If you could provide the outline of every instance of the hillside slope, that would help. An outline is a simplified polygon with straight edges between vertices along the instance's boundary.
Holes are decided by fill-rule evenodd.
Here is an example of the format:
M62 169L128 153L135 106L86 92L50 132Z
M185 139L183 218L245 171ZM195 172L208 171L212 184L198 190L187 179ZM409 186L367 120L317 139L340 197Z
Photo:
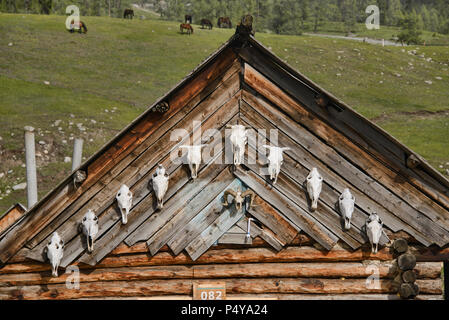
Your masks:
M231 36L234 31L215 28L211 31L194 26L195 32L190 36L179 34L179 23L154 20L128 20L99 17L83 17L89 32L85 35L68 33L65 29L65 16L48 16L0 14L0 212L4 211L13 203L19 201L26 205L25 190L13 190L13 186L25 181L23 138L23 126L32 124L37 130L36 141L40 198L71 171L69 159L74 137L82 137L85 141L83 157L87 158L146 108L178 82L197 65ZM449 47L430 47L386 48L351 41L302 36L283 36L257 33L256 38L301 72L369 118L374 120L407 145L427 159L443 173L449 166L449 150L447 140L449 133Z

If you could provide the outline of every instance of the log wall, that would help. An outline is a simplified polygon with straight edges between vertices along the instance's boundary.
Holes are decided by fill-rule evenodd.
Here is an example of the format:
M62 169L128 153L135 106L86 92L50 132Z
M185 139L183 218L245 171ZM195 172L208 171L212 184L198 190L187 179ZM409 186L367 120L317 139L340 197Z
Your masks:
M194 262L184 251L175 256L166 245L156 255L151 256L145 243L140 242L130 247L123 243L114 250L94 267L79 262L79 289L70 289L65 284L73 278L73 274L67 273L61 267L57 278L52 277L49 264L26 259L26 249L21 250L0 271L0 299L192 299L193 283L197 282L201 283L219 280L226 283L227 299L314 299L400 299L395 292L393 283L394 271L394 258L389 248L384 248L375 256L371 255L370 248L366 247L353 251L344 244L339 244L329 252L301 232L287 247L277 252L260 238L255 238L250 245L217 245L212 247ZM416 299L443 299L442 280L441 274L442 262L435 261L449 255L444 250L437 254L416 244L411 244L411 250L416 255L418 262L416 268L417 282L421 292ZM376 272L380 278L377 287L369 280Z

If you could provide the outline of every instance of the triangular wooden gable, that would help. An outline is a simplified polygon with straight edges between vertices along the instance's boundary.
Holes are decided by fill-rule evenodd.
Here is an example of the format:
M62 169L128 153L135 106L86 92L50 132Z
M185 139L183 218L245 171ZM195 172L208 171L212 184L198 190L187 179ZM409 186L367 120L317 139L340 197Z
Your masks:
M53 232L57 231L65 241L64 257L60 266L65 267L77 261L95 266L120 244L132 245L144 241L153 256L166 244L176 256L184 249L194 261L215 244L241 241L247 227L247 215L257 220L251 223L251 238L260 237L278 251L289 244L302 230L328 251L340 241L355 250L367 242L363 228L369 214L376 211L384 222L384 227L394 232L403 230L426 246L436 244L441 247L449 244L449 200L446 179L427 166L426 162L345 105L279 60L251 36L243 45L233 37L177 86L79 168L87 173L87 179L79 186L73 185L73 176L69 177L28 212L25 218L0 240L0 261L5 262L23 247L30 259L46 261L43 250ZM189 140L172 141L171 132L178 128L186 129L192 137L198 129L193 127L193 121L201 121L201 130L219 129L222 139L210 139L208 149L215 150L215 157L222 157L227 143L225 125L240 123L255 129L277 129L279 145L292 148L285 155L278 181L274 186L258 169L267 163L263 155L234 170L231 165L209 159L202 164L197 179L192 180L186 165L174 163L170 160L170 152ZM225 208L221 204L224 190L241 185L256 193L255 206L245 213ZM157 210L150 181L156 167L161 162L170 174L170 182L163 210ZM89 208L98 215L100 228L93 253L87 254L85 240L78 227L82 217ZM304 181L312 167L317 167L324 178L318 209L310 212ZM345 187L349 188L356 198L356 207L349 232L343 229L337 199ZM128 185L134 194L133 205L126 225L122 224L114 196L122 183ZM412 168L406 165L411 154L417 159L418 165ZM169 110L160 114L162 102L168 104ZM248 150L255 150L257 146L249 139ZM384 235L380 243L384 244L389 240ZM247 158L251 158L255 152L246 152ZM317 97L324 97L319 103Z

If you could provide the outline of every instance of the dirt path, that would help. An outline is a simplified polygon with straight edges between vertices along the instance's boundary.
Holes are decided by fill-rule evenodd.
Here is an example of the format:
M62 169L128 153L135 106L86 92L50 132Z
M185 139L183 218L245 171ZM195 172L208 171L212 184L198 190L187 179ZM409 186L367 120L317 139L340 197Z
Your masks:
M311 33L304 33L304 35L312 36L329 38L338 39L350 40L362 42L364 41L367 43L373 44L382 45L382 40L373 39L369 38L357 37L347 36L331 35L327 34ZM399 43L398 43L388 40L384 40L385 47L386 46L403 46ZM404 46L408 46L405 43Z
M398 112L386 114L383 114L374 118L369 119L376 123L384 121L386 121L397 115L405 115L411 117L420 119L424 119L432 117L441 115L448 116L449 114L449 110L447 110L433 111L435 112L423 110L418 110L420 111L406 112Z

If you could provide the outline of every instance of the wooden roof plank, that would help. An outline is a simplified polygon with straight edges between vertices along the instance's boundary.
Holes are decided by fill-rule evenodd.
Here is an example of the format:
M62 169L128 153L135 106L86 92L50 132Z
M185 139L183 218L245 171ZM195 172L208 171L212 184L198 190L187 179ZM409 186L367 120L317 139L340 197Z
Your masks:
M251 228L250 232L252 237L258 236L260 237L273 247L276 251L278 251L282 250L286 243L279 239L278 235L274 233L269 229L263 227L261 228L258 226L252 221L251 224ZM245 229L247 228L248 218L244 217L244 218L238 221L237 224L240 228Z
M327 166L323 166L316 161L313 165L307 163L313 159L302 154L298 154L299 149L294 149L295 146L286 140L282 133L279 133L279 140L283 146L289 146L293 149L284 156L285 165L291 169L285 174L293 176L294 179L299 178L298 182L305 181L305 178L312 167L317 167L324 179L324 188L323 195L320 200L327 204L330 207L336 209L336 204L338 200L338 195L331 191L329 185L338 188L342 191L345 186L350 188L352 193L357 197L357 206L364 206L371 213L373 209L379 208L383 211L377 211L381 216L386 225L396 231L404 229L410 232L420 240L429 244L432 242L415 230L410 228L408 224L378 205L373 205L374 201L369 201L365 204L367 198L365 194L346 182L338 175L330 171ZM354 216L354 225L360 228L365 224L366 216L361 211L360 213L356 206ZM241 119L250 123L243 113ZM387 238L382 235L382 242L388 242ZM289 159L295 160L300 166L292 163ZM334 194L336 199L329 198L329 194ZM248 141L250 147L255 148L251 141ZM282 172L286 172L286 168L281 168ZM259 154L259 158L265 157ZM301 166L306 166L305 170ZM302 185L301 189L306 189Z
M82 217L87 209L91 209L98 215L105 210L115 202L115 193L119 189L121 184L126 183L130 188L140 180L148 175L150 171L154 169L158 158L162 157L162 154L169 152L171 147L177 143L170 141L170 129L174 126L181 126L187 130L192 127L192 122L196 115L192 110L206 114L214 112L216 108L232 94L238 90L238 65L234 64L223 77L226 81L217 83L219 85L214 91L211 87L204 93L207 97L205 100L202 94L195 101L190 103L157 130L133 152L127 157L128 161L120 162L107 176L107 180L101 179L96 186L96 193L86 192L77 202L89 200L86 203L82 203L63 212L54 223L50 223L40 234L30 241L28 245L32 248L49 237L56 227L62 224L70 216L72 221L79 221ZM67 241L77 234L76 233L63 239ZM62 229L60 233L65 233ZM74 212L78 209L78 213Z
M312 217L304 210L298 206L287 197L279 192L272 192L275 191L265 184L263 180L258 177L253 173L249 171L245 172L238 167L234 174L258 195L282 212L290 221L294 223L302 230L314 239L324 247L329 250L335 245L339 238L325 228Z
M177 231L177 235L173 237L168 241L168 245L175 255L178 255L190 243L197 237L221 215L226 208L222 206L222 198L225 190L230 188L234 189L242 185L240 182L232 176L233 178L232 182L221 191L216 197L192 219Z
M382 204L397 215L402 215L405 220L424 235L440 246L442 246L449 241L449 232L447 231L437 224L431 223L432 228L429 228L429 224L422 222L426 220L432 221L417 212L406 203L400 200L398 201L392 201L391 198L395 199L395 195L388 190L379 185L376 181L370 178L361 171L357 171L357 176L355 173L351 174L351 183L355 185L364 192L370 195L370 197ZM259 78L254 89L259 90L275 90L279 91L279 89L275 89L275 85L254 70L252 70L252 76ZM346 166L342 166L334 160L333 163L327 165L334 166L333 169L337 169L344 171L351 168ZM297 148L292 151L287 151L288 154L301 151L301 150ZM246 67L245 74L249 72ZM266 97L268 91L263 93ZM313 166L319 166L316 162ZM383 192L379 194L379 190L383 190ZM311 152L317 150L313 149L310 149ZM313 160L311 157L309 161Z
M154 124L161 124L161 119L167 119L196 95L200 93L207 84L212 81L232 64L237 56L227 44L193 72L191 81L183 81L166 95L171 106L170 110L161 116L152 114L149 121L150 109L140 116L100 150L87 160L79 169L88 171L88 176L80 188L74 192L70 189L73 179L73 173L63 181L32 208L30 208L25 218L0 241L0 263L4 263L11 257L60 213L103 175L108 172L120 160L132 151L140 141L142 141L153 132L147 128L155 128ZM113 157L111 153L119 153L119 157ZM184 95L180 94L180 90L186 91ZM220 54L223 59L216 59ZM128 143L122 144L122 140ZM144 129L143 125L148 125ZM49 206L53 210L48 210Z
M228 167L221 172L221 173L202 189L200 193L183 205L182 210L177 213L173 218L166 220L166 224L149 238L147 238L147 244L151 254L153 255L157 253L160 248L165 245L172 236L176 237L179 230L181 228L193 218L205 207L212 201L216 201L216 197L235 179L230 172ZM127 242L127 244L132 245L132 244Z
M112 237L113 237L114 241L108 240L104 240L105 248L99 251L95 259L90 258L85 254L80 258L83 262L95 264L97 260L97 262L116 246L138 227L148 218L148 214L142 219L140 218L134 221L138 221L140 223L137 225L133 225L133 229L127 225L127 228L121 228L114 226L114 231L109 234L106 239ZM202 130L207 130L207 128L214 126L223 126L229 121L237 114L238 110L238 103L236 103L240 97L235 95L209 118L202 124ZM217 156L221 156L221 154Z
M196 260L210 247L230 228L239 220L244 216L244 210L236 211L235 206L230 206L223 211L214 222L210 225L197 237L193 241L189 243L185 250L189 255L194 262Z
M228 122L232 122L233 118L237 116L238 112L239 105L238 100L239 102L240 96L235 94L231 99L222 106L209 118L203 122L200 129L205 131L212 128L221 128L225 126ZM129 235L127 239L127 243L134 243L141 240L145 241L152 235L148 233L142 233L143 238ZM146 229L143 225L140 229ZM218 140L213 142L217 145ZM200 144L200 141L195 142ZM151 230L150 227L147 231ZM223 133L225 131L222 129Z
M142 224L147 221L156 221L159 216L160 212L155 210L155 206L153 204L153 197L147 197L149 203L140 203L138 206L138 210L129 216L127 225L123 225L119 222L114 225L103 237L97 240L97 248L92 254L84 253L77 261L89 264L94 265L100 261L112 250L132 232ZM177 191L190 189L190 193L197 192L211 179L215 177L215 173L222 171L210 163L202 165L199 171L199 176L204 183L197 184L194 189L187 188L183 188L190 180L191 182L190 174L180 168L180 171L184 172L183 184L178 188L169 188L166 199L166 207L168 208L182 203L183 197L187 198L191 195L185 195L185 191L180 193Z
M302 190L301 193L305 199L307 193L305 185L306 177L309 171L296 162L287 154L284 157L284 162L281 168L282 176L282 180L286 181L288 185L292 183L295 185L294 190ZM327 216L322 216L322 219L333 219L336 229L340 230L341 228L338 222L341 221L341 216L338 211L337 206L339 195L328 185L329 181L325 179L319 201L325 204L323 208L323 212L318 211L317 214L324 214ZM351 235L351 237L360 243L365 243L364 233L361 231L361 227L366 223L367 215L355 207L355 211L353 214L352 224L356 227L356 233L350 232L345 234ZM272 129L267 121L255 120L249 120L250 114L255 115L256 111L252 110L247 113L242 113L241 116L242 121L254 127L260 128L264 128L268 131ZM248 161L251 157L251 163L256 163L256 161L251 154L255 153L256 143L249 138L248 145L254 152L247 152L252 156L248 156ZM263 166L268 163L265 155L259 152L258 157L258 165ZM388 242L388 238L383 235L381 243L383 244ZM241 110L246 105L242 104ZM298 161L303 158L297 158ZM259 134L263 136L263 132ZM305 200L307 206L307 200Z
M321 173L326 173L323 186L324 195L323 200L329 204L336 203L336 199L345 188L349 188L356 198L356 207L353 216L354 223L362 225L366 219L366 215L372 212L385 212L384 221L394 232L404 229L412 234L423 243L431 244L431 242L406 223L402 221L392 213L370 198L364 193L360 191L338 175L334 174L325 166L319 169ZM298 157L294 154L290 153L285 155L284 160L284 173L300 181L306 176L313 166L306 163L303 157ZM265 102L259 98L254 97L244 91L243 99L253 101L250 103L259 105ZM248 113L254 112L254 110L246 111L246 101L241 104L241 116L243 120ZM327 194L333 194L331 188L339 192L334 194L335 200L326 200ZM254 148L253 142L249 139L248 143ZM358 210L359 206L364 212ZM293 163L290 159L294 160ZM263 155L258 156L263 157Z
M170 187L167 196L172 192L174 192L189 180L187 170L178 170L182 165L173 163L170 159L170 155L166 155L165 159L162 161L163 165L167 168L167 172L171 174L170 182ZM144 211L143 216L138 218L136 223L142 223L143 221L150 213L149 211L145 211L145 206L153 207L153 197L148 195L152 193L152 188L147 187L148 181L146 180L144 185L143 183L141 192L136 192L133 200L134 206L131 211L137 210L139 212ZM117 213L111 213L110 217L107 221L111 221L111 224L108 225L105 223L100 222L100 229L108 230L111 226L119 220L120 215L115 205L111 208ZM74 250L78 255L84 250L80 244L81 238L77 237L71 249L71 244L64 249L69 253ZM75 253L71 256L66 254L61 265L70 263L70 259L76 258ZM213 146L219 143L219 141L214 141L211 145ZM176 170L175 176L172 174ZM144 204L140 202L143 199Z
M321 205L317 210L309 214L312 216L320 223L330 230L353 249L359 248L365 241L360 231L353 228L347 231L342 230L340 215L331 209L326 205ZM300 207L305 211L309 211L309 206L307 198L302 186L286 176L280 171L277 183L271 187L279 191ZM247 163L247 167L251 169L255 175L257 175L262 179L267 177L260 177L259 170L260 166ZM249 157L249 163L256 160Z
M425 160L395 139L381 128L353 110L345 104L292 68L273 54L255 39L251 38L252 47L248 46L239 52L239 56L277 83L289 94L315 113L325 119L336 128L368 150L378 158L396 166L398 173L405 174L414 182L416 186L429 195L435 200L440 201L449 209L449 180L443 176L429 165ZM338 105L337 109L331 108L324 110L315 103L315 95L322 92ZM412 170L406 167L404 162L408 154L413 154L422 159L425 170ZM354 124L358 126L358 130L354 130ZM428 184L422 183L423 178ZM370 141L369 145L366 141Z
M245 233L231 233L225 232L217 241L218 244L240 244L244 245L248 244L249 246L252 242L252 237L247 238Z
M122 179L118 181L117 188L123 183L127 184L135 194L134 203L153 191L148 186L148 180L152 171L156 166L161 157L168 158L170 152L174 146L184 143L188 136L180 141L170 141L172 136L168 133L160 139L151 148L146 151L147 157L139 158L139 166L135 160L135 165L126 169L120 176ZM234 105L235 113L237 113L237 101L240 95L235 95L236 90L238 90L238 83L235 78L231 77L224 90L218 90L220 99L216 100L214 94L209 96L215 104L206 99L209 103L203 101L202 105L207 107L203 109L204 115L204 129L212 125L217 119L221 119L224 113L227 117L232 115L229 110L218 112L216 108L221 104L223 100L234 94L233 98L222 106ZM81 243L81 239L75 240L76 237L80 235L78 226L85 212L79 211L57 230L62 238L68 243L72 240L75 239L74 245L66 247L67 253L64 262L76 258L75 254L80 254L84 249ZM115 204L115 195L116 191L109 190L110 204L106 211L102 213L93 211L100 217L102 230L106 230L117 222L119 216L118 209ZM30 252L30 258L41 260L42 256L41 253L46 243L45 241ZM179 123L187 130L192 129L192 121L198 115L190 113L193 117L189 116ZM140 178L140 181L133 186L133 182ZM123 181L123 179L131 179L131 183L128 181ZM92 201L98 201L96 197ZM91 207L85 205L86 209ZM212 116L208 114L212 112ZM239 76L236 73L235 77ZM99 236L103 233L99 233Z
M440 206L410 184L404 179L401 180L397 175L383 164L354 145L351 141L343 138L341 134L333 130L323 122L309 114L301 118L299 123L282 112L278 108L290 115L294 111L289 111L290 105L286 108L285 104L281 103L275 107L266 102L251 95L250 93L244 92L243 99L255 110L271 122L273 125L278 126L291 137L295 137L297 132L301 132L301 141L305 141L303 145L308 147L308 150L317 151L322 153L316 156L320 159L324 157L343 158L347 161L362 169L379 183L394 191L396 195L408 203L414 208L433 220L441 220L446 223L446 228L449 228L449 219L447 215L447 210ZM316 135L322 139L318 139L302 127L303 125ZM335 140L339 141L336 143L330 143Z
M300 228L285 218L273 207L270 204L260 197L255 197L254 202L254 207L252 207L248 210L250 214L264 225L266 226L276 234L282 242L289 243L293 240L300 231Z

